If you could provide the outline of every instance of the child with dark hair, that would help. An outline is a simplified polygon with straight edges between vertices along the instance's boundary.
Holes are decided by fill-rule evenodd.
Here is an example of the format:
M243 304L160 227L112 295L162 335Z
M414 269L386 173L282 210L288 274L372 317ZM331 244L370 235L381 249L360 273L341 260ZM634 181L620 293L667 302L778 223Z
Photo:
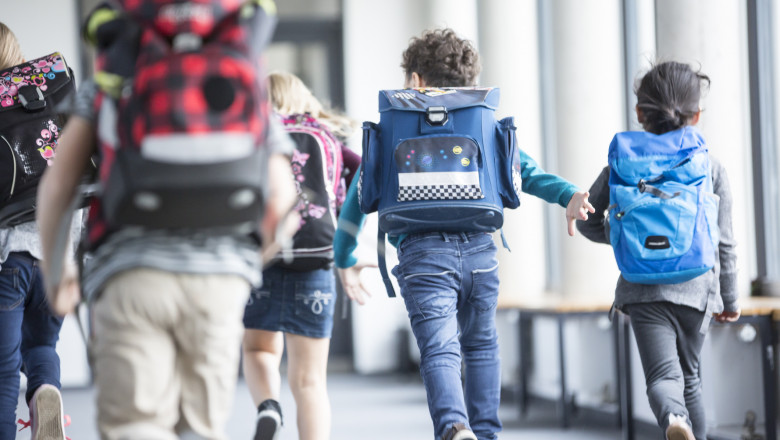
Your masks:
M457 233L441 232L419 233L389 237L389 242L398 248L399 264L392 270L399 282L413 332L421 353L420 371L426 390L436 440L493 440L501 429L498 413L500 398L500 367L495 316L498 293L497 249L490 233L465 230ZM480 70L479 56L471 43L458 37L451 29L426 31L420 38L413 38L404 54L405 87L474 86ZM574 234L574 220L587 218L587 212L594 212L586 194L565 180L541 169L532 158L520 150L522 190L566 208L570 236ZM350 298L363 305L366 291L358 277L360 269L353 253L357 247L356 234L365 219L359 208L357 183L352 182L342 211L334 243L335 259L345 291ZM461 378L461 361L465 362L465 391Z
M706 422L699 373L700 353L711 314L720 322L731 322L738 319L740 312L737 302L735 245L731 223L732 198L725 169L719 161L709 155L713 191L720 199L717 216L720 237L715 256L716 262L712 269L690 280L674 284L644 284L628 282L622 274L617 282L614 307L630 315L646 379L649 402L658 422L669 440L706 440ZM669 143L671 150L691 147L690 142L705 142L694 126L701 116L700 99L702 86L709 86L710 78L685 64L674 62L664 62L653 67L639 82L635 91L638 101L636 107L637 118L647 133L643 135L646 142ZM586 220L577 222L577 227L584 236L595 242L610 243L609 223L605 220L605 211L610 209L610 166L606 166L590 188L596 213Z

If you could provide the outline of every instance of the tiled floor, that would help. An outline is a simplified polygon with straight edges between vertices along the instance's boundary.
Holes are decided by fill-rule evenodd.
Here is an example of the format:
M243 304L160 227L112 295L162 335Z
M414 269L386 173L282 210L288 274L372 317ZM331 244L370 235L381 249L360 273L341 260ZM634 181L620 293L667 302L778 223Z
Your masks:
M418 440L428 440L433 438L431 423L428 414L424 390L418 377L397 375L363 376L346 373L332 373L329 378L329 390L333 411L333 426L331 439L336 440ZM614 426L600 423L582 417L575 419L573 428L566 430L558 429L554 409L546 405L534 405L524 418L520 418L514 405L505 403L500 410L505 429L499 437L503 440L570 440L621 439L620 431ZM66 434L73 440L97 440L95 425L94 389L75 390L71 389L63 393L67 414L71 415L72 423ZM254 409L245 384L240 382L237 392L231 420L227 429L229 439L251 439L254 431L253 421ZM282 402L286 425L279 440L293 440L298 438L295 426L295 406L289 388L283 387ZM29 428L19 433L16 440L29 439ZM20 400L20 414L26 414L26 409ZM636 440L647 440L652 437L638 436Z

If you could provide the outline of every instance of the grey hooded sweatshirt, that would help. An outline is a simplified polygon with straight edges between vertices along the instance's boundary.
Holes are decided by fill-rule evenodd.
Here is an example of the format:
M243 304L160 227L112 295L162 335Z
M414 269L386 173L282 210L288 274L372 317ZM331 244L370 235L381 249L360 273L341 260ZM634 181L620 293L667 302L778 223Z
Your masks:
M626 305L638 303L665 302L691 307L700 311L719 313L723 311L736 311L738 307L737 274L735 244L732 228L732 197L726 172L721 163L710 154L710 158L714 192L720 197L718 224L720 231L718 260L712 270L696 278L682 283L649 285L632 283L620 276L617 282L615 293L615 307L619 309ZM609 234L606 213L610 198L608 185L610 169L608 165L602 171L590 188L590 201L595 209L595 213L590 215L587 221L577 221L577 228L588 239L595 242L609 244ZM708 308L708 300L712 301Z

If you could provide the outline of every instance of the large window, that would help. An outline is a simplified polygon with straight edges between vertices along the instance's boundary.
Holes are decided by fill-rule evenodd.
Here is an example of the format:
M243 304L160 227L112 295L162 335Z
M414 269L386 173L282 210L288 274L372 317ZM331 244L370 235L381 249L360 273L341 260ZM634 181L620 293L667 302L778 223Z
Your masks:
M778 130L780 126L780 97L776 85L780 83L780 51L780 45L776 39L780 33L780 13L771 0L748 0L748 20L750 67L752 149L753 151L753 173L756 233L757 273L759 281L780 282L780 175L780 154L778 154Z

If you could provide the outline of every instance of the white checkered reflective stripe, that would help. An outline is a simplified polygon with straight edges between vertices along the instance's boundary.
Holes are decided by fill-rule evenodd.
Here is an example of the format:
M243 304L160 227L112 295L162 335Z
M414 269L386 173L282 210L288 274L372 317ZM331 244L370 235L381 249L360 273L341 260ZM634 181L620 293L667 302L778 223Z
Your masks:
M398 201L401 202L405 201L428 200L453 200L476 199L484 198L482 191L478 186L471 185L467 186L459 185L445 185L443 186L415 186L399 188Z
M479 172L473 172L439 172L417 173L399 173L399 189L397 201L401 202L425 200L471 200L484 198L479 181Z
M517 169L513 167L512 170L512 181L514 190L518 197L521 197L522 189L522 178L520 173Z

